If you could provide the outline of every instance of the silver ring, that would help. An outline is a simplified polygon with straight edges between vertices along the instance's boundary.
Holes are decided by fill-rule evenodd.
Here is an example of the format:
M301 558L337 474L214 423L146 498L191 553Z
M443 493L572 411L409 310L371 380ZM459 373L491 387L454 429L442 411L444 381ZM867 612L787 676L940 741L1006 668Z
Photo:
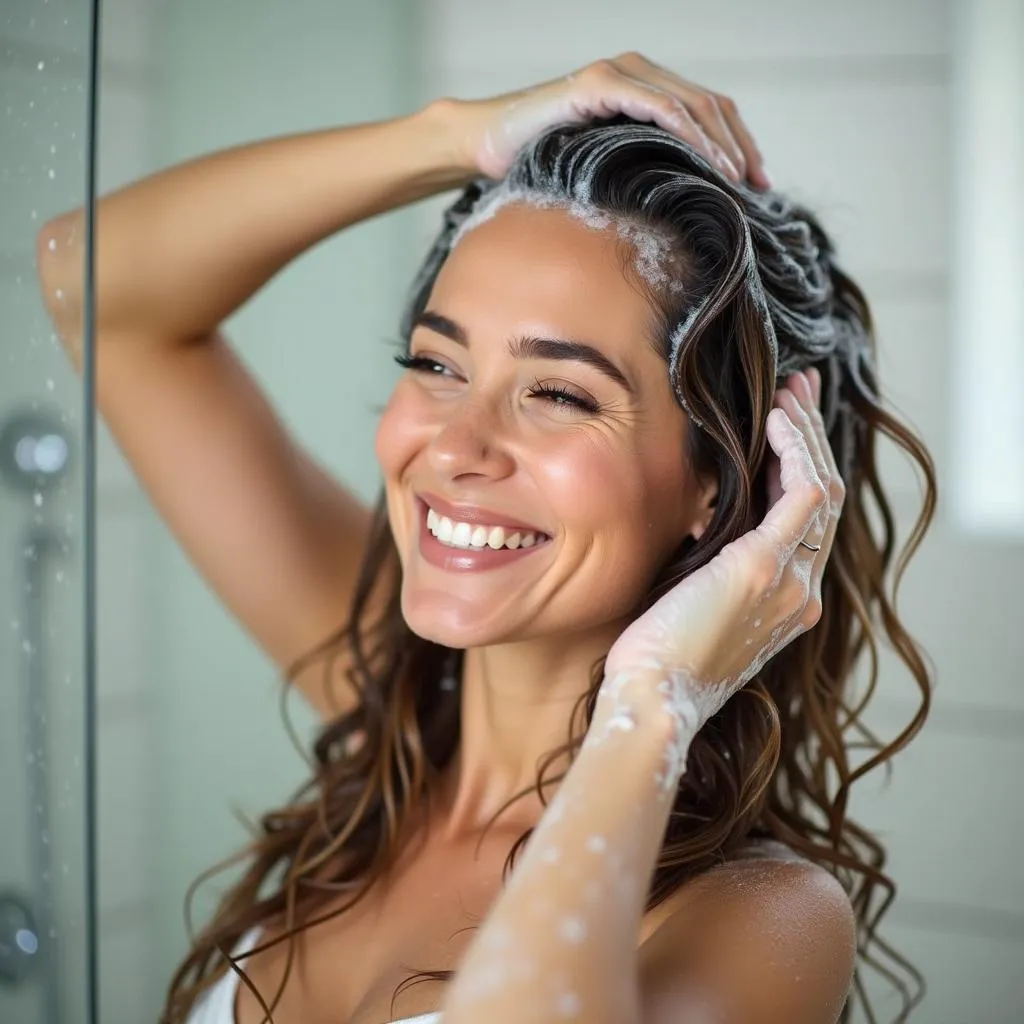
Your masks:
M799 545L804 547L813 552L817 552L820 551L820 545L816 547L812 546L802 540L799 541Z

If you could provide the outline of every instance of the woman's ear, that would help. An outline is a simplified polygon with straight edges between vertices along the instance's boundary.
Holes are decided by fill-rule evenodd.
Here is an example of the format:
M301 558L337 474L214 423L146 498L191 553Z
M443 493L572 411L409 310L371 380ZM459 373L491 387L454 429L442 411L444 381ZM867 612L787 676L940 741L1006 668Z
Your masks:
M708 527L716 509L719 489L717 477L710 475L699 479L695 502L693 522L690 533L694 540L699 540Z

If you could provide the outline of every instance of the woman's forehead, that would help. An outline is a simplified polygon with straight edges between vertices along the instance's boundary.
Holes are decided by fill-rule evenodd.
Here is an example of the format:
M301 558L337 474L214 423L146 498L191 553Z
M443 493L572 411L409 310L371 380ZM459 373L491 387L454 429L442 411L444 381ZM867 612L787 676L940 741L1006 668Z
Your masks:
M639 335L648 335L652 312L649 299L624 270L621 240L615 231L600 231L586 226L563 210L509 205L462 237L440 271L431 294L430 306L449 316L497 328L521 320L541 320L567 334L583 334L612 346L634 346Z

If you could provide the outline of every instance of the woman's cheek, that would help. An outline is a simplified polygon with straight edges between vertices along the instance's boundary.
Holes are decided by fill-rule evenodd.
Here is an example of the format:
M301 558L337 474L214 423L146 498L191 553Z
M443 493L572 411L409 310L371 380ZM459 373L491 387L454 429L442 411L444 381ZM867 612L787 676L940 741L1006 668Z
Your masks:
M422 400L417 397L409 383L402 381L395 386L378 423L375 435L375 454L385 476L396 475L405 467L424 443L424 435L428 425Z
M546 452L541 463L543 475L547 483L548 499L557 515L567 522L585 520L597 531L610 529L621 532L625 520L634 517L640 509L644 490L637 478L637 460L604 437L587 435L584 431L567 432Z

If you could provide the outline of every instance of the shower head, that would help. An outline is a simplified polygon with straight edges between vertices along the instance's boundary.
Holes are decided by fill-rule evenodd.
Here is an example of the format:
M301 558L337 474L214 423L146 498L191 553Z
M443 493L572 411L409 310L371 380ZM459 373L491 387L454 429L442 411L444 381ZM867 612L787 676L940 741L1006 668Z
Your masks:
M71 457L71 446L69 434L57 416L48 412L33 409L16 411L0 424L0 479L19 491L36 492L52 488L66 473Z
M38 958L40 939L37 928L27 901L17 893L0 891L0 986L15 987L32 973Z

